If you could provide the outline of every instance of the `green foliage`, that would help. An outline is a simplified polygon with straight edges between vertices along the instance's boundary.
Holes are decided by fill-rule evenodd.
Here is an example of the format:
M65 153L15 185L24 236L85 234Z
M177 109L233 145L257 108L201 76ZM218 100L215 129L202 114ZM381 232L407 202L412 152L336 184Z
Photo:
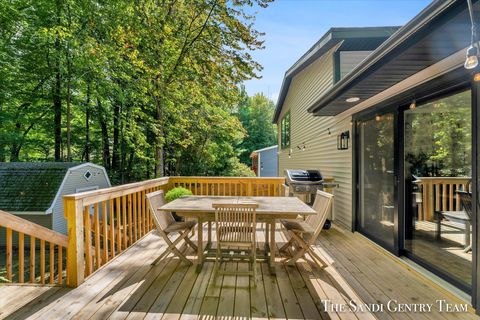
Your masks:
M155 176L183 174L218 175L229 171L238 154L237 146L241 144L247 133L236 116L236 106L241 98L239 86L243 81L257 76L262 67L253 60L249 52L263 47L262 34L254 28L254 16L250 13L267 6L270 0L240 0L233 3L214 0L119 1L27 0L0 0L0 161L91 161L104 165L115 183L146 179Z
M244 177L254 177L256 176L254 171L249 166L245 164L240 162L238 158L232 158L229 164L228 169L224 172L223 176Z
M471 132L471 112L470 91L465 91L424 105L414 110L407 111L406 118L407 123L405 137L407 143L405 147L406 159L409 163L412 173L418 176L471 176L471 147L472 143Z
M252 151L275 145L277 140L277 133L276 125L272 123L273 116L275 107L273 102L262 94L257 94L249 98L242 87L241 100L238 106L237 115L239 119L246 131L247 138L238 145L240 161L245 164L251 164L250 155Z
M166 202L170 202L179 198L183 196L187 196L192 195L192 192L189 190L185 188L181 187L177 187L170 190L166 193L165 198Z

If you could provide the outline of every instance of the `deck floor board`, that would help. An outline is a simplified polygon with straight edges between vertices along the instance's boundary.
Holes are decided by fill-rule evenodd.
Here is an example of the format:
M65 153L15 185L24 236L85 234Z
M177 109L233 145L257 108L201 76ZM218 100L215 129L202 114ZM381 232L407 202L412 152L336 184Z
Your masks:
M165 248L164 242L154 233L149 234L90 277L77 289L23 285L19 286L10 285L0 287L0 318L13 319L224 319L248 318L261 319L267 318L312 319L444 319L479 319L473 313L440 313L437 308L430 313L396 313L386 310L382 313L368 312L356 313L325 309L330 303L348 304L352 300L359 304L380 303L384 305L392 298L402 303L431 303L438 299L453 303L461 303L459 299L410 268L403 262L378 248L360 235L336 227L327 231L323 231L315 248L323 262L317 262L301 260L292 266L276 263L277 276L270 275L266 262L258 262L256 285L245 276L228 275L215 277L213 273L213 262L206 262L201 273L195 273L195 265L187 266L171 254L154 266L150 264ZM230 270L246 270L248 265L241 262L227 262L220 267ZM282 232L276 232L277 250L286 239ZM263 247L264 238L259 227L259 247ZM193 251L185 251L189 258L194 259ZM25 298L22 304L14 299L20 296Z

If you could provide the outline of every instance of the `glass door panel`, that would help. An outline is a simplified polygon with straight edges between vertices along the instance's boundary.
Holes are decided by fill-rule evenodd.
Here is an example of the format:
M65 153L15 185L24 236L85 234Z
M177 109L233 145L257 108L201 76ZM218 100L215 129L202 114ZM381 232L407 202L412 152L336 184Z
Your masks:
M471 207L468 203L471 199L470 187L471 173L471 91L465 91L404 111L404 144L406 212L405 227L405 248L412 256L464 288L469 288L471 284L472 253L470 248L471 238Z
M394 196L395 185L394 164L394 115L390 114L379 115L365 121L361 121L359 125L359 209L358 230L389 247L393 248L395 239L394 228L395 201Z

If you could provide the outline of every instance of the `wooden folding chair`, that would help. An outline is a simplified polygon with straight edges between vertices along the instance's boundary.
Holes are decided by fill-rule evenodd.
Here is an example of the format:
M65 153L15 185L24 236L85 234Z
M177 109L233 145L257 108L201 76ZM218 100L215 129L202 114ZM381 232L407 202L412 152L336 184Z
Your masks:
M298 219L289 219L281 220L282 224L290 236L289 241L279 249L284 252L287 248L295 247L293 255L285 260L286 263L293 264L307 253L311 255L313 259L316 259L322 263L322 260L314 251L311 246L314 244L322 229L328 214L332 205L333 195L318 189L313 207L317 214L306 217L305 221Z
M188 235L193 230L197 223L196 221L177 222L171 213L159 210L157 209L165 204L164 194L162 190L153 192L146 195L155 225L159 234L167 244L168 248L151 264L154 265L164 257L168 255L171 252L189 265L193 264L176 246L183 240L196 251L198 250L197 246L192 242ZM175 234L176 232L180 235L172 242L169 237L169 234Z
M253 276L256 280L256 210L258 207L258 203L243 203L227 204L224 203L220 204L212 204L215 211L215 217L217 240L216 260L214 269L215 275L220 274L227 274L244 275ZM246 272L220 271L219 269L220 265L223 261L223 249L232 247L245 248L250 250L250 258L252 265L252 269ZM236 255L237 258L242 258L242 255Z

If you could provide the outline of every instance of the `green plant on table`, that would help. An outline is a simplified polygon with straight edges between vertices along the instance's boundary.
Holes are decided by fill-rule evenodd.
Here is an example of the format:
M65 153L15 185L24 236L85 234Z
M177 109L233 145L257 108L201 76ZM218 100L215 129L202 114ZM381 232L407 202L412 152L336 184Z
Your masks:
M170 202L182 197L183 196L193 195L193 193L189 190L185 188L181 187L177 187L170 190L166 193L165 198L166 202ZM179 216L174 212L172 212L173 215L176 221L181 221L184 219L183 218Z

